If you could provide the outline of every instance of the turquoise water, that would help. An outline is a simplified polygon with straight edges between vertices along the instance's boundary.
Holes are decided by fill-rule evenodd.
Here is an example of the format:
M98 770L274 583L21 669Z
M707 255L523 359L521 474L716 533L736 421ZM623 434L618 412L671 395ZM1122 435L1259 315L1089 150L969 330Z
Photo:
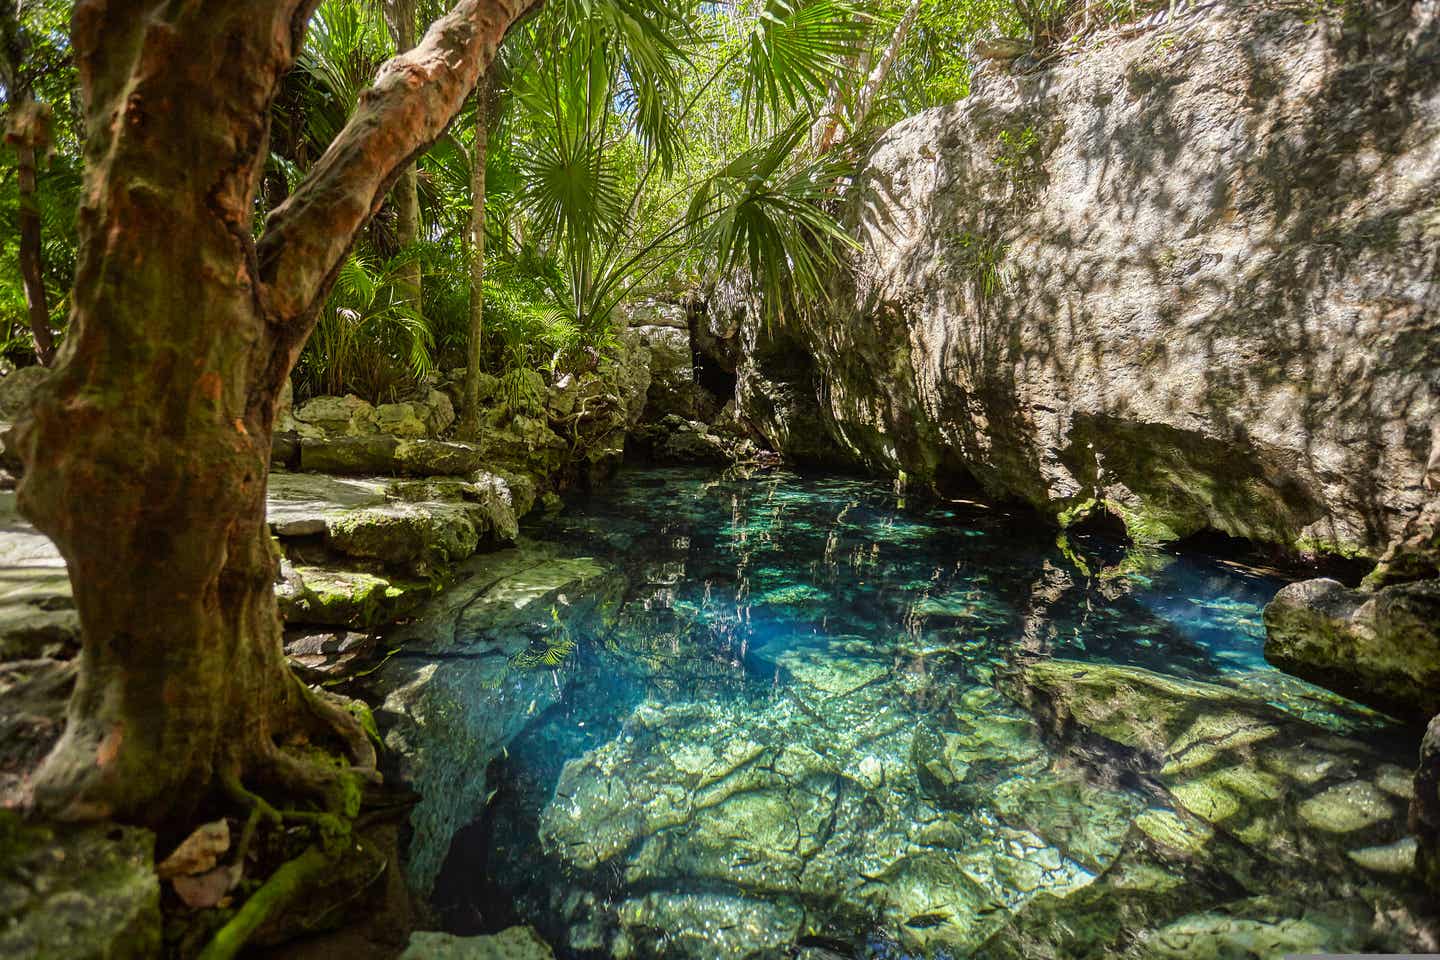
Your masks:
M968 504L910 504L879 483L778 473L747 480L673 470L635 472L526 531L607 563L624 579L623 599L582 622L563 622L551 668L564 693L532 721L490 770L495 791L484 819L459 837L436 897L456 933L532 923L562 957L784 958L886 957L1279 956L1286 952L1396 948L1416 942L1409 922L1412 848L1404 827L1412 746L1381 718L1266 666L1260 611L1284 580L1234 562L1168 551L1133 551L1094 535L1057 536L1030 516Z

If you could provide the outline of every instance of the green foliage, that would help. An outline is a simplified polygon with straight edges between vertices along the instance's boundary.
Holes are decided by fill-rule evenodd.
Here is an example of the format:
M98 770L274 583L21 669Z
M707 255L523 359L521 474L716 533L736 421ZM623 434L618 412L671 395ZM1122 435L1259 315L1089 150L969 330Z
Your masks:
M557 669L574 653L577 645L572 636L568 625L560 616L557 608L552 607L551 612L552 629L549 635L531 642L530 646L516 655L511 660L511 666L520 669Z
M968 231L962 231L946 238L949 252L970 278L977 301L983 305L1005 289L1009 281L1005 266L1005 258L1008 251L1008 244L996 237L982 237Z
M393 401L411 383L434 370L434 338L429 326L415 313L414 306L402 295L401 268L423 255L420 251L408 251L382 262L356 252L346 260L295 371L297 390L301 396L353 393L376 402Z
M1044 177L1041 136L1032 124L1017 128L1002 130L997 136L991 158L996 167L1009 179L1017 199L1023 199Z
M71 4L59 0L32 0L0 9L0 132L8 128L13 104L31 97L49 114L49 145L39 151L36 202L41 222L43 276L52 329L63 330L69 303L68 293L75 269L76 236L75 217L80 195L80 132L83 128L76 86L77 80L69 49L68 28ZM18 158L13 147L0 139L0 356L12 363L30 363L34 355L23 284L19 267L20 197L18 179L14 174Z
M417 250L401 249L392 204L383 205L337 278L297 372L301 394L354 392L378 401L398 396L422 377L466 363L473 249L468 235L477 121L486 128L485 269L481 360L523 407L536 380L518 372L587 370L615 339L615 309L628 299L745 273L773 310L795 310L819 299L849 239L835 219L853 162L873 132L904 115L966 96L975 66L970 50L979 38L1025 35L1049 45L1085 17L1100 24L1148 13L1157 0L939 0L747 0L725 5L690 0L552 0L512 31L487 76L487 99L473 103L418 161L423 228ZM297 186L336 135L394 47L379 4L371 0L322 0L311 19L297 67L283 78L272 116L271 149L256 206L256 225ZM55 155L40 172L40 198L53 325L61 327L75 265L74 218L80 192L80 121L67 37L70 3L32 0L19 6L25 53L17 78L55 110ZM16 253L18 201L14 177L0 177L0 353L23 357L29 346ZM853 153L814 154L811 134L852 107L903 20L910 26L874 101L866 129L848 131ZM1041 173L1039 134L1029 127L1000 134L992 156L1020 188ZM961 246L988 296L1003 284L1003 247ZM398 295L396 269L418 258L423 262L423 312ZM419 4L425 21L440 15L442 3Z
M860 51L869 33L867 12L845 0L768 0L750 25L745 50L743 97L744 111L752 124L762 130L804 108L806 113L815 113L821 107L831 81Z
M993 159L996 165L1006 170L1017 171L1034 163L1039 151L1040 141L1039 135L1033 126L1027 125L1016 130L1003 130L998 134Z
M813 161L796 160L795 148L810 126L803 117L769 142L758 145L729 163L697 193L691 207L690 221L700 225L697 235L715 252L723 273L743 267L760 284L773 308L792 301L794 297L811 298L822 295L827 271L836 261L836 248L855 243L826 211L824 204L834 198L836 185L848 161L832 155Z

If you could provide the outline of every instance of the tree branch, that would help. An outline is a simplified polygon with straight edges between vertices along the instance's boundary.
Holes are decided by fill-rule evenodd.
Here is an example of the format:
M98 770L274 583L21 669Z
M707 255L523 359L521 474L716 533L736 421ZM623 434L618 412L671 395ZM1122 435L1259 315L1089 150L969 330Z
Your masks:
M541 0L458 0L450 12L432 26L418 46L386 63L345 126L292 196L271 214L257 250L267 309L278 339L273 368L288 371L313 326L316 311L359 230L375 214L400 171L444 132L493 58L509 27Z

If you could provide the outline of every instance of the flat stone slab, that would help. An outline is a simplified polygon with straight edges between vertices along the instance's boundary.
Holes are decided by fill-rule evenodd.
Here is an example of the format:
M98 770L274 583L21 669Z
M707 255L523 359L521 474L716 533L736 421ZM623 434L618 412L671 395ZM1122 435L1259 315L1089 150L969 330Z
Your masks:
M16 495L13 491L0 492L0 569L14 567L40 567L64 570L65 562L51 541L17 512Z
M281 538L319 534L326 532L328 518L347 511L384 505L388 499L386 492L388 481L380 478L342 477L322 474L277 472L272 473L269 480L267 509L270 526Z
M0 662L66 655L78 644L79 625L65 564L55 545L16 512L14 492L0 493Z

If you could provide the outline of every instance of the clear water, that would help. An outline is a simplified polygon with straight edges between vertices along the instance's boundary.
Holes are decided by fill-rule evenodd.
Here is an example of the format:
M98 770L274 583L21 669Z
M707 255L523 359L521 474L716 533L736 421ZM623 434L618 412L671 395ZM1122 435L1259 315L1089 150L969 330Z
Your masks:
M1404 923L1374 923L1375 912L1409 902L1404 790L1413 747L1381 718L1267 667L1261 610L1283 580L1220 558L1127 549L1095 536L1058 537L1032 518L976 505L914 505L873 481L778 474L745 480L674 470L628 472L614 485L527 530L615 565L626 579L623 605L572 630L562 698L530 724L490 771L495 792L484 819L459 837L436 896L453 930L468 933L532 923L563 957L691 957L1246 956L1404 944Z

